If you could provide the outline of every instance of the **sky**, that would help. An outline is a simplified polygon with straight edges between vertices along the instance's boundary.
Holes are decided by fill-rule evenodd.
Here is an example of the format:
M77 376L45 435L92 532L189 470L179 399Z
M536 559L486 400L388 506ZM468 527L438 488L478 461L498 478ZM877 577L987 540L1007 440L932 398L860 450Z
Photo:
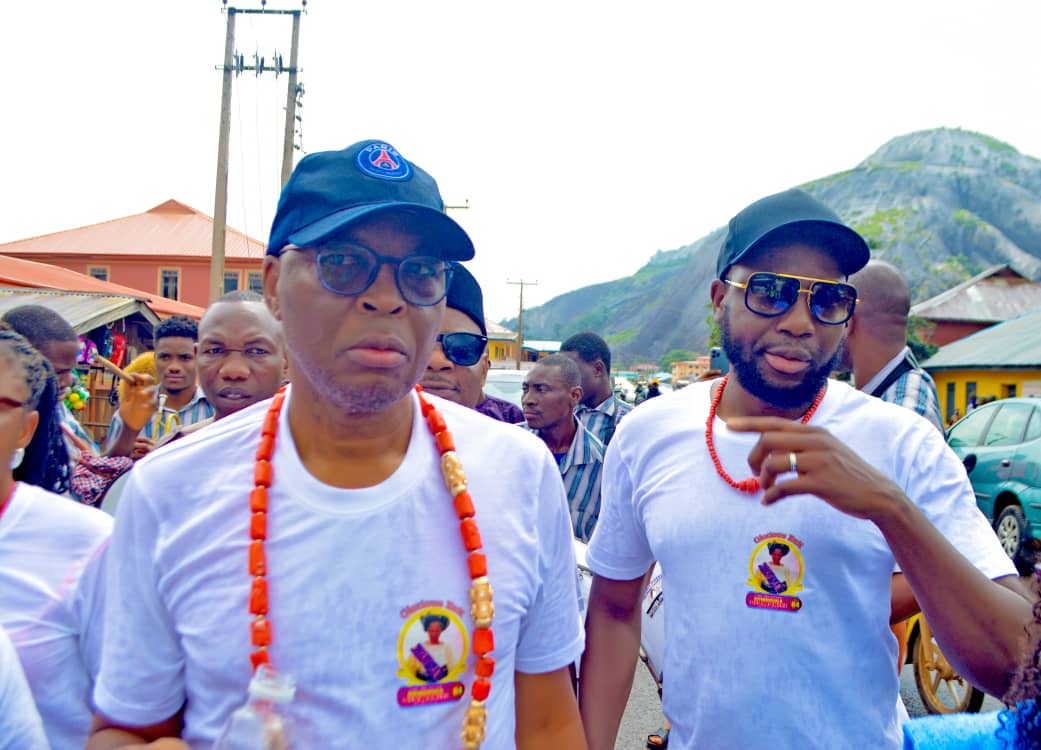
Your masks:
M482 284L488 318L516 316L519 287L506 281L538 282L524 289L526 309L579 287L632 274L657 251L675 249L701 238L755 199L856 165L891 138L917 130L955 126L992 135L1041 158L1041 4L1034 0L878 2L591 2L576 0L511 4L474 0L310 0L300 28L301 139L304 152L338 149L365 138L382 138L437 179L445 202L474 240L478 256L468 265ZM220 0L108 0L98 3L54 0L6 5L0 31L7 96L0 127L4 148L0 243L143 212L171 198L213 215L225 18ZM228 219L230 225L265 241L278 199L287 76L245 74L235 79L232 98ZM236 49L250 61L256 51L270 61L277 49L288 65L291 23L286 16L236 16ZM268 8L297 9L300 2L270 0ZM257 0L230 4L259 9Z

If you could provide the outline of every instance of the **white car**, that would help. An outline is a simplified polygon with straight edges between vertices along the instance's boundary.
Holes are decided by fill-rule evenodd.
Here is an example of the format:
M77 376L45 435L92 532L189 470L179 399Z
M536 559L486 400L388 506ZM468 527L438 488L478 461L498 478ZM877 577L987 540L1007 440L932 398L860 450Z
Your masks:
M492 369L488 371L484 389L485 394L506 400L520 407L522 396L522 385L527 371L520 370Z

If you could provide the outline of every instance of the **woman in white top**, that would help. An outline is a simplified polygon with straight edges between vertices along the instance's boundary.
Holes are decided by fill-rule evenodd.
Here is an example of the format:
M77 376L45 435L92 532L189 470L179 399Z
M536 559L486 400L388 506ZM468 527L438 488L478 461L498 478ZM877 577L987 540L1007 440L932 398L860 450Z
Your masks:
M56 393L54 373L49 363L16 332L0 328L0 623L15 646L53 750L81 749L86 742L92 714L91 694L100 659L102 597L100 572L112 521L108 515L29 483L38 472L30 472L24 481L14 481L14 470L25 462L32 467L48 465L46 458L30 453L37 448L47 450L48 441L32 440L38 429L52 429Z

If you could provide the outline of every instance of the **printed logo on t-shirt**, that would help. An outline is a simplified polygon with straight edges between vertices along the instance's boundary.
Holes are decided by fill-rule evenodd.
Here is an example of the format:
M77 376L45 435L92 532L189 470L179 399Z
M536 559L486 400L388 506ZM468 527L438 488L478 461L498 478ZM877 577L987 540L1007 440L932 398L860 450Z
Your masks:
M755 545L749 561L749 577L746 584L754 589L746 594L746 605L751 608L796 612L802 608L802 600L793 595L802 590L804 568L801 550L804 544L792 534L771 532L754 537Z
M406 684L397 691L397 703L403 707L428 705L461 700L465 693L465 687L458 679L465 670L470 638L462 620L464 610L451 601L434 600L419 602L401 609L401 616L405 620L399 635L397 648L399 665L398 675Z

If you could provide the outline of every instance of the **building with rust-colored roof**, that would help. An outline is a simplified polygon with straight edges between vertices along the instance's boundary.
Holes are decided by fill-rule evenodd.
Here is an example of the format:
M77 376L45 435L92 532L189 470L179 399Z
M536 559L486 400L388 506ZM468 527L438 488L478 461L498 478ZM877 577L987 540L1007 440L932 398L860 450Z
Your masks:
M160 318L182 315L199 321L206 308L164 298L158 295L118 284L102 281L91 276L48 264L0 255L0 287L55 290L76 293L95 293L132 298L142 301Z
M213 222L212 217L175 200L169 200L143 213L82 227L26 239L0 244L0 254L50 264L93 277L99 280L123 285L148 294L203 307L208 304ZM261 267L266 245L228 226L226 235L224 292L239 289L261 290Z
M943 346L999 323L1041 308L1041 284L1027 278L1008 265L1003 264L994 266L958 285L912 307L911 316L930 323L930 329L921 331L923 340L934 345Z

